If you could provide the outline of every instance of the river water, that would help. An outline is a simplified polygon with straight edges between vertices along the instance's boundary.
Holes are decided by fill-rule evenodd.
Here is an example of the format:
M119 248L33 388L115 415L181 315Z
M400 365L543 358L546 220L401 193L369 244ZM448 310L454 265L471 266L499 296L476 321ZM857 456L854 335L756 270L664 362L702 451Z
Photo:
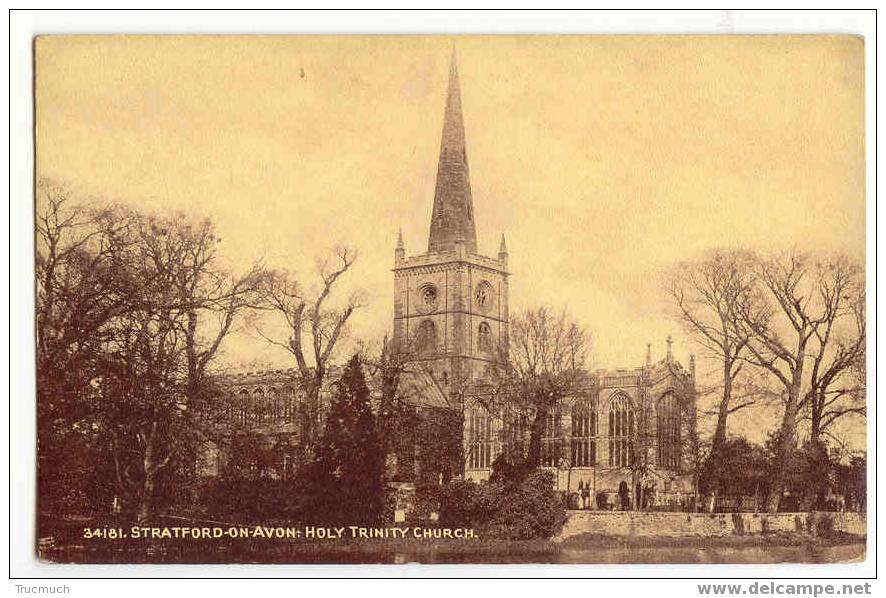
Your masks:
M393 560L383 559L375 562L462 564L492 563L497 564L517 563L556 564L754 564L859 562L865 559L865 544L850 544L834 546L776 546L758 547L754 546L705 548L689 547L613 548L563 548L554 552L527 554L516 554L510 551L488 552L481 555L450 553L443 551L411 555L407 553L395 554Z
M500 549L487 546L478 551L426 547L420 550L367 550L365 546L350 550L328 550L318 547L308 550L280 546L275 549L251 550L233 546L182 550L183 547L146 547L139 550L111 549L94 546L71 546L45 555L49 561L81 563L248 563L287 564L394 564L415 563L438 564L751 564L859 562L865 559L865 544L861 542L829 546L816 544L717 546L593 547L589 548L551 545L510 547L503 543Z
M555 562L575 564L582 563L605 563L609 564L626 563L674 564L769 563L826 563L863 561L865 554L865 545L860 543L834 546L814 546L810 545L786 546L700 547L609 548L603 549L580 549L564 548L557 555Z

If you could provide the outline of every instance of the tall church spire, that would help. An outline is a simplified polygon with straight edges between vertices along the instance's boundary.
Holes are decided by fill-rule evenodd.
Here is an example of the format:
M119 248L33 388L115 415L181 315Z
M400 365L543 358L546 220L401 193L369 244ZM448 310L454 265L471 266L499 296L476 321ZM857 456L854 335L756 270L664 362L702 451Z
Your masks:
M428 248L429 252L445 251L454 249L456 241L464 241L465 249L470 253L476 253L476 234L465 142L465 135L455 50L453 47L450 69L433 208L430 229Z

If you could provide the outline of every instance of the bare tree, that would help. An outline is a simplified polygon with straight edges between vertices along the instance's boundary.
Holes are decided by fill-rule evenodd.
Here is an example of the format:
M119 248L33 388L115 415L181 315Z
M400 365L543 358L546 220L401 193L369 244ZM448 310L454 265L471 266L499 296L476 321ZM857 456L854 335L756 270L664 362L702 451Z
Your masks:
M844 258L838 258L828 265L829 275L820 282L821 299L833 305L823 325L816 329L817 350L812 353L809 386L800 404L803 419L808 419L810 424L810 442L817 443L833 424L845 416L866 416L866 404L865 362L866 354L866 326L865 295L863 287L860 283L858 269Z
M211 223L180 217L149 217L134 210L94 200L87 207L74 201L66 187L42 180L38 182L37 239L37 344L39 473L41 486L51 498L54 484L66 484L65 471L92 478L94 488L87 488L100 503L110 498L99 494L109 492L122 508L132 508L141 520L152 515L159 482L193 466L193 442L201 422L191 416L189 408L199 396L207 396L208 381L205 375L236 318L251 305L262 271L257 265L243 276L232 276L217 262L217 240ZM83 462L78 468L70 465L72 454ZM112 464L108 470L95 462Z
M36 216L36 271L37 293L36 309L37 333L38 392L47 391L49 401L59 397L63 377L70 384L83 388L88 384L94 359L106 337L106 326L113 318L130 309L139 302L138 287L121 267L126 265L135 242L134 221L128 212L112 205L90 208L74 203L67 187L42 179L38 184L38 210ZM69 387L62 394L66 396L77 389ZM77 381L69 380L73 376L80 376Z
M831 331L835 322L846 313L847 293L854 282L855 272L849 261L841 257L818 260L806 253L792 251L785 254L758 259L754 268L755 287L736 308L733 322L737 334L747 339L748 353L743 359L770 372L783 388L781 395L784 409L776 446L773 485L769 498L768 509L773 512L777 510L784 488L790 458L796 446L797 424L804 398L804 384L809 374L807 369L810 358L815 371L816 356L826 354L832 341Z
M36 184L36 352L38 479L41 509L63 513L71 501L65 497L74 493L89 503L100 486L88 482L91 454L100 439L92 424L99 406L95 400L97 387L103 371L105 346L112 336L112 322L141 303L140 290L129 268L136 243L135 222L130 213L116 206L95 202L88 206L78 203L66 186L43 179Z
M259 263L255 263L244 274L233 274L220 265L217 251L218 241L211 221L205 221L181 227L178 232L185 244L179 265L181 271L177 281L177 299L185 313L184 343L187 362L187 392L189 403L194 404L212 397L202 396L207 387L207 375L209 367L238 318L248 311L260 307L261 292L269 275Z
M129 501L137 503L136 514L141 521L153 515L158 481L171 464L187 469L194 463L194 444L200 440L202 422L193 408L203 400L208 400L211 391L206 372L237 317L254 304L262 273L260 266L254 266L243 276L231 275L217 263L218 239L209 220L194 221L178 216L160 218L137 215L137 244L130 270L140 289L141 303L114 322L115 337L109 342L103 414L104 426L111 437L111 449L118 485Z
M344 332L349 318L361 305L359 294L353 293L342 306L332 305L332 296L342 278L353 266L357 256L353 249L340 246L318 264L319 286L314 292L306 291L290 272L275 272L268 277L263 290L263 306L281 315L285 320L289 332L288 339L284 342L259 332L267 341L284 348L294 356L300 376L300 381L306 400L303 418L302 443L308 451L316 442L318 431L320 400L320 392L328 374L334 351Z
M470 394L494 414L504 407L529 417L529 440L526 458L527 464L532 467L540 465L542 458L542 440L547 418L560 401L581 391L587 383L587 376L584 368L590 348L590 334L575 321L565 310L557 313L545 306L527 310L510 320L510 335L500 344L498 360L489 367L489 382L473 390Z
M729 415L754 404L754 395L736 397L734 391L736 381L745 364L740 358L746 350L747 340L743 329L732 325L737 305L744 301L752 286L751 269L751 256L744 252L716 250L711 252L701 261L680 263L669 272L666 278L665 288L676 308L678 317L687 331L712 359L716 359L720 365L720 395L717 404L716 425L711 444L711 458L715 458L727 436L727 419Z

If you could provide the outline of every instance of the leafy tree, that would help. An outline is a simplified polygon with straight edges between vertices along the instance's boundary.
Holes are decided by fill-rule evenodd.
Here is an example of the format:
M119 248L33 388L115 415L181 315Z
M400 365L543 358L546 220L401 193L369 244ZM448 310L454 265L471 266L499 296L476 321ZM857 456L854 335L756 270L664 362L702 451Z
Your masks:
M447 483L452 476L458 474L463 460L463 424L461 414L448 408L417 405L406 394L411 386L409 378L416 375L419 379L427 379L428 375L421 362L415 360L409 343L394 343L385 338L379 351L363 350L361 358L371 385L377 392L376 424L386 458L386 479L414 482L418 497L432 499L440 483Z
M497 483L503 485L513 485L518 484L525 480L534 468L529 465L528 461L523 459L521 455L511 451L505 450L498 455L492 464L492 469L489 480L493 483Z
M311 511L318 519L327 522L349 522L372 523L381 518L384 508L384 486L383 482L384 456L383 446L377 433L375 419L370 402L370 395L359 357L355 355L348 363L335 387L324 431L317 448L316 457L306 481L314 487L316 493Z
M845 497L845 508L862 512L866 510L867 487L867 470L866 455L852 455L847 463L839 463L836 467L836 479L837 491Z
M769 486L769 455L763 447L750 443L746 438L727 438L722 444L717 456L710 455L703 464L699 476L699 491L704 494L715 490L725 495L738 496L767 496Z
M376 415L376 427L386 462L386 478L398 480L413 480L416 430L420 423L420 418L415 408L407 403L403 395L401 382L404 375L410 371L410 354L402 350L397 350L386 336L381 344L381 349L373 356L369 350L365 350L361 360L368 371L369 378L379 393Z
M808 440L799 446L795 446L788 455L787 464L783 469L780 459L781 429L772 432L766 440L765 447L768 456L767 475L771 478L778 471L783 477L781 484L782 488L778 491L778 484L771 483L770 492L778 492L780 510L799 510L824 509L827 495L835 488L834 477L838 460L824 442Z

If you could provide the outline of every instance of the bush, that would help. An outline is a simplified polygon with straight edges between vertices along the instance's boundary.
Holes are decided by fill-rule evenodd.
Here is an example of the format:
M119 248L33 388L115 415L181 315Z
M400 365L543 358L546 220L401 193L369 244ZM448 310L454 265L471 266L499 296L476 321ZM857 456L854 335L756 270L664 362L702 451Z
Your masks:
M554 478L551 472L536 470L527 475L520 483L486 482L479 484L462 480L453 480L442 489L440 497L440 507L441 523L448 526L472 527L485 536L509 539L549 538L559 531L566 519L565 511L554 489Z
M519 455L511 455L507 453L502 453L492 462L492 469L489 481L493 483L498 483L504 485L521 484L533 472L537 469L532 466L524 459Z
M472 527L477 529L485 527L493 518L501 501L502 487L497 484L484 483L478 484L471 481L457 479L451 481L442 488L440 494L440 518L441 524L453 527Z
M289 481L265 479L234 479L214 481L204 488L200 502L206 508L206 517L232 523L245 523L275 521L302 521L304 496L301 489L302 485L293 480Z
M549 538L559 531L566 519L566 514L558 495L554 490L554 477L551 472L538 470L530 474L523 483L504 493L495 517L491 523L493 536L513 539Z

